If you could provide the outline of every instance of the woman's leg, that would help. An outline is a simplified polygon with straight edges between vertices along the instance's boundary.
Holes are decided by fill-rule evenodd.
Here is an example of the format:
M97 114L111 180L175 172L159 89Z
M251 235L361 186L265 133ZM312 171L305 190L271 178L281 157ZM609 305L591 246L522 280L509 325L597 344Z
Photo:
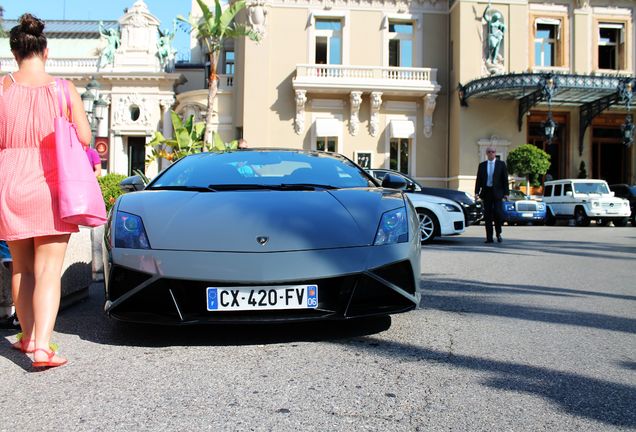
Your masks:
M33 297L35 284L34 271L34 243L32 238L20 240L12 241L7 242L13 259L12 290L12 295L14 304L23 335L23 342L17 342L14 348L33 350L35 341L34 322Z
M61 294L61 271L70 234L59 235L34 238L34 264L35 286L33 296L33 307L35 323L35 332L36 350L34 354L34 361L43 361L48 359L45 351L49 351L49 345L59 307ZM63 358L56 356L50 359L51 362L63 362Z

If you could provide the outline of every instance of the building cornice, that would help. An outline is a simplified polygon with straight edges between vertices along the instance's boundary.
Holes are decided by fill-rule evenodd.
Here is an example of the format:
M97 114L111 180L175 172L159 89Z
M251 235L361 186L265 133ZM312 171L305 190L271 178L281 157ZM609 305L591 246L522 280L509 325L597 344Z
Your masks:
M392 12L403 13L407 12L420 13L448 13L449 8L448 4L448 0L345 0L268 0L264 3L266 7L281 8L319 8L323 10L335 10L339 9L354 10L376 10L386 12Z

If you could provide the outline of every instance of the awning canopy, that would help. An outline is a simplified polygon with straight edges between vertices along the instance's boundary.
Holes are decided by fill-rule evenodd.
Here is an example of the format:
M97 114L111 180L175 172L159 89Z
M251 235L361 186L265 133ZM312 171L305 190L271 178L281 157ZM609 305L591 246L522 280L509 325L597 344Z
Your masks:
M458 84L458 94L462 106L468 106L467 100L472 97L481 98L504 99L510 100L515 99L519 101L517 117L519 131L521 130L526 113L535 105L549 103L550 107L561 106L578 106L580 111L579 128L579 154L582 155L584 134L594 117L613 105L624 105L631 102L636 85L636 76L630 75L617 76L583 75L552 73L528 73L524 74L509 74L492 76L471 81L465 85Z
M315 132L317 137L336 137L341 135L342 131L342 123L340 120L332 118L319 118L315 120Z
M415 126L413 121L407 120L390 120L390 138L413 138L415 131Z
M609 76L539 73L528 73L526 74L511 74L499 75L473 80L466 84L458 86L460 100L463 106L467 106L467 100L471 97L503 99L520 99L538 91L543 92L548 81L552 80L555 91L552 98L551 104L577 106L597 100L601 97L616 93L628 83L634 84L636 76Z

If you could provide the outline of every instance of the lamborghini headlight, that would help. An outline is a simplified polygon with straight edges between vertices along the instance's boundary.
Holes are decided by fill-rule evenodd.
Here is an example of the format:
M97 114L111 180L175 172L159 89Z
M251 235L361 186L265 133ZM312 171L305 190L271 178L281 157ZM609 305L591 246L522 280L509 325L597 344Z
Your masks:
M407 242L408 240L408 220L406 207L402 207L397 209L386 212L383 214L375 237L374 245L383 245Z
M117 211L114 222L115 228L114 227L115 247L120 248L143 249L150 249L150 245L147 237L142 219L136 215L120 211Z

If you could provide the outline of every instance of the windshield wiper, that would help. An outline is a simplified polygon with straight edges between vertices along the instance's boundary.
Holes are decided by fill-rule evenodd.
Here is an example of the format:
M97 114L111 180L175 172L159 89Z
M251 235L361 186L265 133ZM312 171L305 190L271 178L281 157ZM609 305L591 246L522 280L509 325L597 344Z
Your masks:
M334 189L338 189L338 187L331 185L322 184L306 183L297 183L287 184L285 183L280 185L281 189L288 190L305 190L326 189L330 190Z
M303 184L288 184L285 183L281 184L275 184L271 185L261 184L212 184L208 187L217 191L251 190L265 190L288 191L312 191L318 189L338 189L335 187L330 185L302 183Z
M164 185L166 186L154 186L145 189L148 190L172 190L181 191L204 192L216 192L216 190L212 188L208 187L198 186L188 186L184 185L174 186Z
M274 186L257 184L212 184L207 187L216 191L224 191L245 190L270 190L274 188Z

